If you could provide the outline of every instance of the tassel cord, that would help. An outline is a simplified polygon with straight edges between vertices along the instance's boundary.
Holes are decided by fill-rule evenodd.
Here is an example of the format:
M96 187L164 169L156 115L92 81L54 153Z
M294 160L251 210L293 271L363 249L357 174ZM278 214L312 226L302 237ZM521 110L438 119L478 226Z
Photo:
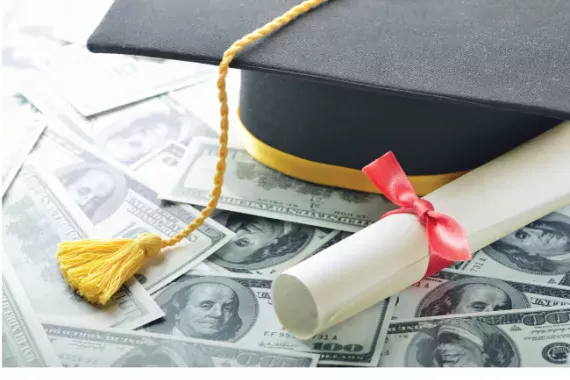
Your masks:
M230 64L237 53L258 40L274 32L299 16L306 13L312 9L317 7L328 0L308 0L290 9L290 10L281 16L276 18L262 27L234 42L225 52L219 65L217 85L218 91L218 99L220 103L220 113L221 117L220 128L221 133L219 139L220 146L214 179L214 184L210 199L207 205L201 212L199 216L183 230L173 237L169 239L162 239L162 245L163 248L175 245L187 237L199 227L203 224L206 219L210 216L216 207L221 195L223 184L223 179L226 167L229 121L228 117L229 113L227 101L226 84L226 79Z

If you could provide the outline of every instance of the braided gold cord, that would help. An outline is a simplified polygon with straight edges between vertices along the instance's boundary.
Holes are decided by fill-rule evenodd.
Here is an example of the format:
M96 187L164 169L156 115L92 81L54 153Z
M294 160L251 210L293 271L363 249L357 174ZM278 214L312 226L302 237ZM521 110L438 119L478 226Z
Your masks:
M220 110L221 120L220 125L221 133L219 139L220 147L213 188L210 201L197 218L182 231L172 238L162 240L162 246L166 247L175 245L185 238L202 225L206 218L208 218L217 206L222 191L223 183L223 178L226 168L226 160L228 152L227 148L229 123L228 118L229 113L227 101L226 84L226 79L230 64L236 54L249 45L266 36L272 33L283 26L289 23L295 18L303 14L329 0L307 0L291 9L281 16L276 18L272 21L262 27L234 42L225 52L219 65L217 85L219 91L218 98L220 102Z

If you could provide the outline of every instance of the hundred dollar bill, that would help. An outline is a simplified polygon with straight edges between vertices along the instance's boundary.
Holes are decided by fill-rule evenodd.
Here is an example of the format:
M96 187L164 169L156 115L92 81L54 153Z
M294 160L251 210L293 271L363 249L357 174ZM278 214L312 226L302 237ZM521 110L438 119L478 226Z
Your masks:
M134 174L119 164L104 160L82 142L50 127L46 130L36 149L29 159L39 169L50 186L69 210L75 214L77 219L90 227L89 234L91 238L135 238L145 231L172 237L184 229L200 213L195 209L186 205L177 205L159 200L154 191L136 180ZM211 219L207 219L202 226L176 246L168 249L163 254L148 260L138 273L137 277L143 286L152 293L189 270L232 239L234 233Z
M2 260L2 367L59 367L61 364L55 352L20 283L10 263L3 255Z
M277 274L306 259L316 250L338 235L339 231L333 231L300 224L233 212L221 212L212 218L224 225L236 234L232 241L223 246L207 259L205 263L222 272L245 273L268 276Z
M377 220L380 215L395 207L384 196L319 186L294 179L271 169L254 160L246 151L234 148L229 148L222 195L217 207L226 210L326 228L355 232ZM210 197L218 154L219 146L218 140L198 137L193 139L182 161L179 165L177 175L164 186L164 190L160 194L160 198L175 201L201 205L206 205Z
M163 95L123 107L88 119L88 127L92 135L94 148L105 156L130 167L139 165L158 149L163 147L170 141L174 141L186 147L194 136L205 136L216 137L215 133L201 120L192 113L180 105L167 95Z
M340 324L306 341L297 340L288 333L279 322L272 305L271 293L272 279L249 275L211 275L185 274L155 294L155 299L167 315L141 329L155 333L193 338L232 342L244 347L259 347L292 350L320 354L320 363L329 364L345 364L359 366L376 365L380 356L386 330L390 321L394 303L390 300L380 303Z
M3 98L2 111L2 123L1 127L2 135L2 195L4 195L31 150L47 125L47 121L40 111L21 94L15 94Z
M464 272L490 277L495 277L505 279L536 282L544 284L556 284L570 286L570 206L566 206L558 211L551 213L504 237L475 253L469 262L459 263L453 267Z
M112 111L89 117L85 117L75 110L69 104L52 92L40 86L29 87L24 92L39 109L60 126L79 136L100 155L120 163L134 171L138 180L157 191L164 185L164 178L169 178L179 161L183 156L189 141L196 136L216 137L216 133L191 112L167 95L162 95L118 108Z
M62 104L59 106L65 113L73 115L75 121L89 137L87 141L95 146L97 150L109 157L128 166L135 165L155 149L161 147L169 141L174 141L186 146L194 135L215 137L215 133L201 120L167 95L161 95L117 108L111 111L89 117L85 117Z
M64 97L84 116L90 116L190 85L197 83L210 77L216 72L216 68L212 66L187 62L120 55L100 55L89 52L85 47L78 45L71 45L63 48L46 62L46 76Z
M525 309L531 308L536 309L554 307L570 306L570 287L520 282L472 275L447 269L435 275L420 281L399 294L394 314L392 319L403 319L454 314L468 314L493 311Z
M492 312L463 316L424 318L394 322L390 326L380 362L381 367L570 367L570 307L551 310L531 310Z
M319 355L281 350L270 350L259 347L243 347L228 343L176 337L156 334L108 329L97 330L52 323L44 323L44 328L51 340L52 344L64 366L69 367L315 367L318 361Z
M3 232L2 245L6 256L11 263L39 319L52 318L93 326L107 327L118 326L125 328L136 328L165 315L151 297L137 281L131 281L121 288L106 307L96 307L86 302L73 292L62 276L55 256L59 243L65 240L74 240L87 238L87 230L59 200L38 171L27 163L22 168L7 195L3 200Z

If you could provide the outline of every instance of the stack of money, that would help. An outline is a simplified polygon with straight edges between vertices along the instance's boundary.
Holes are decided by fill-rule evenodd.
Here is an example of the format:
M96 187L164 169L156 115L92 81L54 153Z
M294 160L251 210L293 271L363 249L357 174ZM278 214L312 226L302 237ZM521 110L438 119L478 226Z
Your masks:
M80 8L68 0L10 2L4 10L3 78L9 79L3 90L2 159L3 266L2 273L2 366L128 367L149 366L186 367L312 367L316 366L479 367L570 366L570 206L546 216L474 253L472 260L452 266L309 340L297 340L282 327L272 307L271 287L276 275L376 221L392 205L382 196L314 185L287 177L258 163L243 150L230 125L231 141L222 196L214 214L181 244L148 262L104 307L94 307L75 294L63 279L54 255L60 242L87 238L133 238L146 231L170 238L192 221L209 200L218 149L218 107L215 82L216 67L140 57L92 55L85 49L86 25L94 26L110 1L83 1ZM236 109L240 72L232 71L228 83L229 101ZM57 17L61 9L67 10L65 21Z

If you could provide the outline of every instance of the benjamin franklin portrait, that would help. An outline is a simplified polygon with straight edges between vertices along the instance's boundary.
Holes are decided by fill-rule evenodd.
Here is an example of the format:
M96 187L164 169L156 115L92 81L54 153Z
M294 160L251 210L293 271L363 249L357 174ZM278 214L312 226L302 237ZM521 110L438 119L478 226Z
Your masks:
M405 367L520 367L520 358L515 346L506 335L494 326L471 319L449 319L440 321L429 327L424 328L417 332L407 348Z
M126 179L123 173L117 169L105 163L96 163L82 162L84 163L74 164L56 170L55 175L66 190L71 198L91 221L93 224L97 224L105 220L116 212L125 200L127 192L127 186Z
M218 215L215 219L223 224L229 229L236 233L234 238L209 257L210 261L228 269L263 269L281 263L296 255L306 247L314 236L315 228L290 222L231 212L225 212Z
M184 275L176 280L157 296L156 301L167 315L161 320L146 327L147 331L176 336L223 341L237 341L253 326L258 314L258 306L256 298L253 292L238 282L228 278L218 277L197 277L189 275Z
M524 294L514 288L505 282L500 280L481 277L483 278L470 278L447 282L435 288L427 294L419 305L416 313L416 317L436 316L452 314L469 314L473 313L494 311L529 308L530 304Z
M190 113L180 113L173 109L166 109L163 103L156 99L149 102L140 103L141 107L150 106L154 104L160 105L160 109L156 107L150 112L136 105L131 107L141 112L130 112L120 119L114 119L102 133L95 138L97 146L114 159L126 165L134 164L157 149L163 146L169 141L175 141L187 145L192 136L198 135L202 136L217 136L214 132L200 120Z
M128 165L136 162L157 148L163 145L169 140L178 140L182 131L182 122L177 114L161 113L158 112L145 115L141 117L130 120L112 134L99 139L98 143L104 150L109 155L118 161Z
M482 251L486 253L492 258L511 268L522 272L551 275L558 274L564 274L570 272L570 217L558 212L554 212L510 234L486 247Z

